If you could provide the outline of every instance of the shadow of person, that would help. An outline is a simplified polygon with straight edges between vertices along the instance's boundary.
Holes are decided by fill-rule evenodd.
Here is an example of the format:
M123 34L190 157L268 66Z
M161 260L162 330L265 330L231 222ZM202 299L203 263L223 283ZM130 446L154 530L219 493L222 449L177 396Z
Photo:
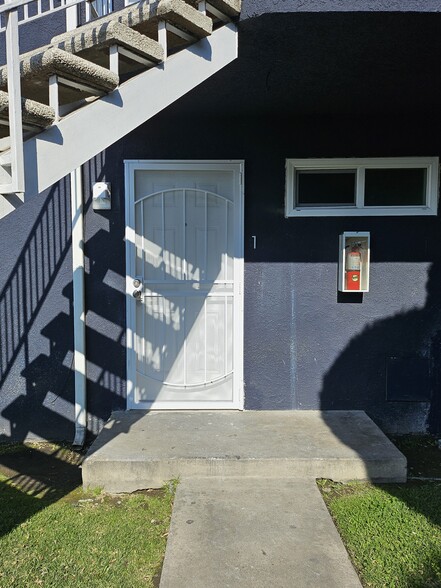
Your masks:
M441 334L441 263L437 261L432 263L428 272L427 295L424 307L396 314L390 317L376 321L366 327L348 343L324 377L320 400L320 410L363 410L387 433L420 432L430 426L433 432L441 431L439 393L439 378L435 376L440 370L440 354L437 350L440 344ZM393 384L387 376L387 369L389 358L405 358L400 364L399 382L403 385L403 395L408 401L392 400L387 386ZM419 387L411 381L415 364L414 360L424 358L430 390L431 402L422 396Z
M441 430L441 387L441 263L436 259L429 268L426 287L427 295L424 307L394 314L387 318L373 322L351 340L325 375L320 399L322 411L345 410L363 410L382 430L392 433L427 430L439 434ZM407 372L412 369L412 358L426 358L429 374L430 402L404 401L389 401L387 394L387 359L392 357L410 358L407 367L405 361L399 363L405 373L400 378L404 388L408 387L406 383ZM385 492L405 503L410 509L423 515L433 524L440 525L440 511L429 484L417 492L409 492L407 488L399 484L387 484L382 486ZM356 448L355 441L347 431L338 430L331 412L323 412L323 418L329 428L339 440L352 449L365 461L368 478L370 474L370 461L362 456L365 448ZM407 579L409 586L422 586L420 578L409 575ZM420 391L408 389L402 392L409 398L417 397ZM367 437L366 443L376 443ZM412 377L407 381L412 387ZM425 565L422 557L421 568ZM370 452L367 446L366 455Z

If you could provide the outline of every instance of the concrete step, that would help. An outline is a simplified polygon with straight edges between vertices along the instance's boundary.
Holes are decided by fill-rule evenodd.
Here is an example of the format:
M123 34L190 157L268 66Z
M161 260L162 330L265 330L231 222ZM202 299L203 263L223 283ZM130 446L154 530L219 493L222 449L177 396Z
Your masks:
M162 46L156 41L132 29L116 20L104 21L99 20L98 23L93 22L53 38L51 43L64 51L76 54L85 59L104 67L109 67L109 47L115 45L128 51L133 54L151 62L151 65L164 61L164 52Z
M184 480L179 484L174 503L172 519L160 584L161 588L361 588L361 584L354 570L338 533L313 480L261 479L194 479Z
M118 76L107 69L92 63L82 58L57 48L48 45L20 56L20 68L22 83L22 95L45 104L49 104L49 77L56 74L82 86L87 85L99 92L105 93L115 89L119 82ZM60 104L68 104L87 96L93 95L93 92L61 86L60 91ZM0 89L5 90L7 86L7 69L4 65L0 70Z
M158 21L162 19L180 30L193 36L195 40L209 36L212 32L212 19L198 11L195 7L181 0L162 0L151 2L147 0L141 0L140 2L130 5L123 9L84 25L86 30L90 26L99 28L111 22L116 21L154 40L158 39ZM172 50L174 46L182 44L182 40L175 39L168 43ZM51 40L55 43L59 42L59 36Z
M340 481L356 479L368 479L379 482L401 482L406 480L406 459L363 411L218 411L214 412L204 411L128 411L114 413L92 446L83 465L83 482L86 487L100 487L111 493L130 492L138 489L159 487L172 478L204 477L329 478Z
M54 122L55 116L54 109L44 104L39 103L29 99L22 99L22 114L23 124L35 128L44 128L50 125ZM0 91L0 119L6 121L8 120L9 106L9 100L7 92Z

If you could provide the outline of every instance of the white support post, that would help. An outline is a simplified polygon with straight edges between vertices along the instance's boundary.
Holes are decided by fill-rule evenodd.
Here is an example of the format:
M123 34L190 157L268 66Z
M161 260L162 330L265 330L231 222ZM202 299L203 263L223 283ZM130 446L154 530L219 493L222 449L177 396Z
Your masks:
M59 121L60 117L59 96L59 90L58 75L51 75L49 78L49 105L54 109L55 117L55 122Z
M117 75L119 75L119 55L118 46L116 45L111 45L109 48L109 70Z
M20 74L19 40L18 25L18 16L17 9L7 12L6 19L6 39L7 69L8 77L7 82L9 106L9 124L11 141L12 187L12 191L22 195L25 191L24 168L23 140Z
M167 26L165 21L163 20L159 20L158 25L158 41L161 46L162 46L164 53L164 62L166 61L167 57Z
M198 2L198 11L205 15L206 15L206 0L202 0Z
M91 21L93 17L92 16L91 2L92 1L88 0L85 3L85 16L86 22L87 22Z
M73 273L73 311L74 345L75 393L75 437L73 442L74 446L83 446L85 441L87 426L86 387L87 383L86 372L86 349L84 271L84 220L82 178L82 169L80 167L70 174L71 188L72 247Z

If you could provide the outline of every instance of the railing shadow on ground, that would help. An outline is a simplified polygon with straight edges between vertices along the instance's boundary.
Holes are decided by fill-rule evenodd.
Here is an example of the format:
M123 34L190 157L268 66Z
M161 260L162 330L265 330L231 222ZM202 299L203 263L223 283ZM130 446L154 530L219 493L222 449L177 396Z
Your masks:
M0 536L7 534L32 516L76 489L81 485L81 476L80 465L83 458L82 454L63 447L48 445L38 447L29 445L24 447L13 447L10 452L0 450L0 474L6 478L0 481L0 501L3 505L2 514L0 521Z

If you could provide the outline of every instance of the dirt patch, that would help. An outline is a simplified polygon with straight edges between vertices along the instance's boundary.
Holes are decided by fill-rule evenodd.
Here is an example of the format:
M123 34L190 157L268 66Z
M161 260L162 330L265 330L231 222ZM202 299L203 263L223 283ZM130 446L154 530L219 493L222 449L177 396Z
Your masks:
M362 483L358 482L337 482L327 479L317 479L317 485L321 493L323 498L327 504L334 499L349 495L360 494L373 485L369 482Z

